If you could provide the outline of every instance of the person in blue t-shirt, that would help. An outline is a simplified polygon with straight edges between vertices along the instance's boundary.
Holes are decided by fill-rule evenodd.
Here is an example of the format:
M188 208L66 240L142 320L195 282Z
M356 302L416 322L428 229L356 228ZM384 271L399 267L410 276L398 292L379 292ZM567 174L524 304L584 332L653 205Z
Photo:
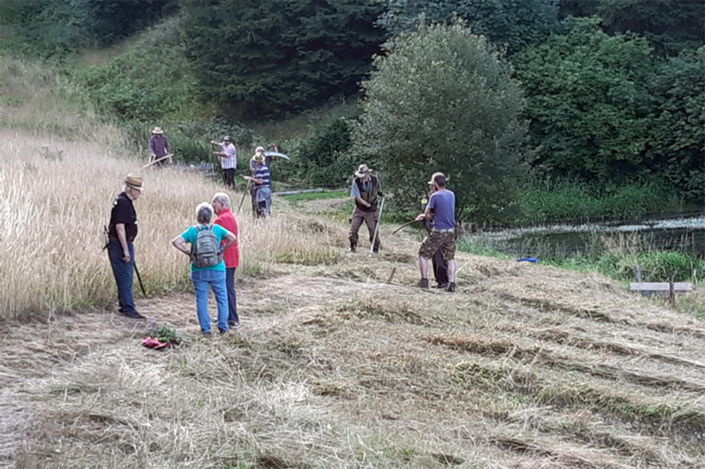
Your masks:
M453 192L446 189L446 176L442 173L438 172L433 174L429 182L432 186L432 193L424 213L417 216L416 220L433 220L433 228L423 241L419 251L419 265L421 277L418 286L422 288L428 288L427 272L428 268L427 260L432 257L438 249L442 250L443 258L447 263L449 284L446 291L455 292L455 267L454 256L456 247L455 242L455 196Z
M210 335L210 317L208 313L208 286L212 288L217 304L218 318L217 323L220 333L224 334L228 329L228 305L226 285L226 271L224 262L222 261L210 267L198 268L191 261L191 273L190 278L193 284L196 298L197 316L203 335ZM218 225L210 224L214 211L210 204L203 202L197 206L196 211L198 225L192 226L172 240L172 245L182 252L190 256L191 252L184 243L194 244L200 230L211 229L216 237L219 244L224 238L226 242L221 248L221 252L229 248L236 240L236 235Z

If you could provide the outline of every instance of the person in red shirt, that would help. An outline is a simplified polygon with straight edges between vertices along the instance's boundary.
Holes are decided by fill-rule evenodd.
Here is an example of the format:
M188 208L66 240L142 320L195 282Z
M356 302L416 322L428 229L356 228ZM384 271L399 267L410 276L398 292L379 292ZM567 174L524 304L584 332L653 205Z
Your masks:
M239 318L237 314L236 297L234 286L234 277L235 271L239 264L239 258L237 234L238 230L236 221L230 210L231 201L228 195L224 193L216 193L213 198L212 205L217 216L214 223L235 234L236 240L223 254L223 259L226 269L226 285L229 315L228 316L228 325L236 328L239 324Z

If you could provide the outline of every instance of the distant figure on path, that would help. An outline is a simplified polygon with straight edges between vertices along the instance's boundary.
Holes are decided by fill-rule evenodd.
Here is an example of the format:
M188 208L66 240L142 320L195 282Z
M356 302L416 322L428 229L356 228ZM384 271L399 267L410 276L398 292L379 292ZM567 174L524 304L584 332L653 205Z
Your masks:
M432 193L429 199L425 212L417 216L416 220L432 220L433 228L423 241L419 251L419 266L421 278L417 286L428 289L427 268L427 259L431 258L440 249L442 250L443 258L447 263L449 283L446 291L455 293L455 266L454 257L456 248L455 239L455 196L453 192L446 189L446 176L442 173L438 172L433 174L430 181Z
M231 189L235 189L235 184L234 179L237 162L236 155L237 151L229 136L225 136L222 142L211 141L210 143L220 147L222 151L214 151L213 154L220 157L220 161L224 183Z
M108 239L107 248L112 270L117 286L119 306L119 312L128 317L138 319L144 319L144 317L136 311L132 294L134 264L134 251L133 242L138 233L137 218L133 203L140 197L142 189L142 177L138 175L128 174L124 182L123 192L119 194L113 203L108 230Z
M197 225L190 227L172 240L172 245L182 252L190 257L191 280L193 284L196 298L197 315L202 334L210 336L211 323L208 311L208 287L212 288L217 304L217 325L220 333L225 334L228 329L228 308L226 286L226 269L222 258L223 252L229 248L236 240L235 235L218 225L210 224L214 211L210 204L203 202L196 207ZM187 248L184 243L190 243L191 249ZM222 239L226 240L225 245L221 244Z
M373 172L365 164L361 164L355 174L351 189L351 196L354 200L355 204L351 220L351 225L349 234L350 248L350 252L355 252L358 241L358 233L363 221L366 223L369 233L370 243L373 243L373 252L377 253L380 245L379 234L373 242L373 239L378 221L377 208L377 203L378 197L384 197L379 179L371 174Z
M236 241L227 249L223 252L223 260L225 264L226 274L226 285L228 305L228 326L235 327L239 326L239 318L237 314L236 294L234 287L234 279L235 271L239 263L238 240L237 242L238 229L236 221L230 209L231 203L229 196L224 193L216 193L213 197L212 205L217 216L213 224L221 226L235 235Z
M170 153L169 145L163 131L160 127L156 126L151 132L151 135L149 143L150 157L150 163L164 157ZM168 157L155 164L155 166L163 166L167 165Z

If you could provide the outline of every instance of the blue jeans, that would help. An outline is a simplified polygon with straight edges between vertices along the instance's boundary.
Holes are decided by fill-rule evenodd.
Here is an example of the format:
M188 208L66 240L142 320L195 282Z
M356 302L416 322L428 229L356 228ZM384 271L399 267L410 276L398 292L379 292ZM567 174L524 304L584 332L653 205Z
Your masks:
M228 330L228 307L225 278L226 278L225 272L213 270L203 270L199 271L191 272L190 278L193 284L196 298L197 314L202 333L210 333L210 317L208 311L208 287L210 286L213 291L217 303L218 319L218 329L223 332Z
M132 296L132 292L134 265L134 251L133 244L128 242L128 248L130 255L130 260L127 264L123 260L123 250L119 240L110 240L107 249L112 269L117 286L119 305L119 311L122 313L132 313L136 312Z
M228 306L228 321L240 322L237 313L236 299L236 295L234 287L234 277L236 268L226 268L226 283Z

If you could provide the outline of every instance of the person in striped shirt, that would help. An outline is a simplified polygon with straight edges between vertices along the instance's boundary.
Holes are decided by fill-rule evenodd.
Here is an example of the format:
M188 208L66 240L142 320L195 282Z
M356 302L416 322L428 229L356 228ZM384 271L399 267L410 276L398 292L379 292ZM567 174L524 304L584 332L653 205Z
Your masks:
M233 189L235 188L235 184L234 180L236 165L237 167L236 148L229 136L225 136L222 142L211 141L211 144L221 147L221 151L213 151L213 154L220 157L222 171L224 183L229 187Z
M265 163L265 158L263 153L257 153L254 158L256 165L253 176L248 176L242 175L243 178L254 185L256 206L256 215L259 217L269 218L269 214L271 202L271 181L269 169Z

